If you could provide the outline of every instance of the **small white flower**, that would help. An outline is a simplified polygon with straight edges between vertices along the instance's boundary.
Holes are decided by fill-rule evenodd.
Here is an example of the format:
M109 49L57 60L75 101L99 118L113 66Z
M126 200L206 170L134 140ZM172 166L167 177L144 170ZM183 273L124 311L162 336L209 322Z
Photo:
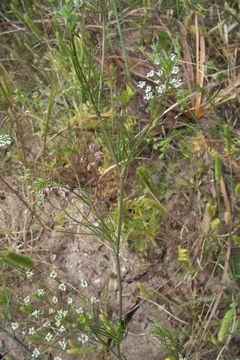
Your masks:
M46 336L45 335L45 339L48 343L49 342L53 339L53 334L49 332L48 332Z
M42 296L46 293L44 289L37 289L36 292L38 296Z
M153 93L151 92L147 94L144 96L145 101L146 100L149 100L153 98Z
M36 347L33 352L31 357L34 358L38 358L40 354L40 352Z
M51 279L56 279L58 275L56 271L54 270L52 271L51 271L49 275Z
M50 308L48 312L49 314L50 315L54 313L56 311L52 308Z
M66 350L67 346L67 343L64 337L63 339L59 341L59 344L63 350Z
M159 65L160 65L160 62L158 60L154 60L154 64Z
M33 275L34 275L34 271L26 271L26 275L28 279L32 279Z
M92 304L96 304L100 302L100 299L95 298L97 297L92 296L90 299L90 303Z
M182 84L182 80L180 79L172 79L170 80L170 84L171 84L176 88L180 87Z
M179 67L178 66L174 66L172 69L171 74L175 75L179 73Z
M66 291L66 287L65 283L61 283L58 288L60 291Z
M65 332L66 329L65 328L62 324L59 329L57 330L61 333Z
M68 314L68 310L63 310L61 309L57 311L57 315L55 317L56 321L58 319L62 319L65 318Z
M60 327L61 325L61 320L59 318L55 323L56 327Z
M145 90L146 95L147 94L151 92L152 88L150 85L148 85Z
M163 70L161 69L156 73L158 77L161 77L163 73Z
M68 305L72 305L73 303L73 298L69 297L68 296L67 303Z
M55 304L59 303L58 302L58 298L55 296L52 297L52 302Z
M78 6L79 7L83 6L84 2L84 0L73 0L73 3L76 8Z
M7 135L0 135L0 147L6 147L6 146L11 144L11 138Z
M56 358L55 356L53 360L62 360L62 358L58 356Z
M171 61L174 61L176 57L176 54L175 53L171 53L169 57Z
M147 73L146 77L149 78L149 77L153 77L155 73L154 70L151 70L151 71Z
M28 334L31 335L35 334L36 331L34 327L31 327L29 330Z
M79 314L85 313L84 312L84 311L82 307L78 307L80 308L76 309L76 313Z
M160 94L164 93L166 89L165 85L159 85L157 88L158 93Z
M46 328L51 326L51 323L49 321L45 321L47 322L44 322L43 327Z
M31 315L35 317L39 317L40 313L40 310L34 310Z
M137 87L141 88L141 89L145 87L146 83L145 81L139 81Z
M29 305L31 301L31 300L30 296L28 296L24 298L23 301L25 305Z
M14 331L18 329L19 328L19 324L16 322L12 322L11 325L12 330Z
M87 288L88 286L88 282L86 280L82 279L81 278L80 283L81 287L83 288Z
M78 337L78 341L82 343L82 344L86 343L89 339L88 335L84 334L82 334Z

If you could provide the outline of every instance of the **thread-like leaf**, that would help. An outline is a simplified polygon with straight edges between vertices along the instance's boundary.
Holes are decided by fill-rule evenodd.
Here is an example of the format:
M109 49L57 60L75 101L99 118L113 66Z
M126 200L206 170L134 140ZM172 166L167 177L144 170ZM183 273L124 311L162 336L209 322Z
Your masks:
M39 41L43 40L42 39L41 33L39 29L38 28L27 14L24 14L23 17L24 21L32 33L36 38Z
M150 175L148 171L145 167L140 167L139 169L138 167L137 173L141 181L146 188L149 192L154 194L155 192L154 187L151 180Z

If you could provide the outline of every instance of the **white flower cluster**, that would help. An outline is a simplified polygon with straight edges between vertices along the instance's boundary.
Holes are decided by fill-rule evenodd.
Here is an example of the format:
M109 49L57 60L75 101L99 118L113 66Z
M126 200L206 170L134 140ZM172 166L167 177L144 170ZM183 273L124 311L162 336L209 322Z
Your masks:
M78 341L82 343L83 344L85 344L89 339L88 335L84 334L82 334L78 337Z
M11 138L7 135L0 135L0 149L2 146L2 148L7 146L11 144Z
M58 288L59 290L64 292L65 290L66 292L66 287L65 283L61 283Z
M45 340L48 342L52 341L53 337L53 334L49 332L48 332L46 336L45 335Z
M58 310L56 315L55 316L55 325L59 328L58 331L63 332L65 331L65 327L61 324L62 320L68 315L68 310L64 310L60 309L61 310Z
M84 0L73 0L73 3L75 7L79 7L83 6L84 2Z
M12 330L14 331L18 329L19 325L17 322L12 322L11 325Z
M68 305L72 305L73 303L73 298L72 297L68 297L67 299L67 303Z
M58 275L56 271L54 270L52 270L49 275L51 279L56 279Z
M58 299L57 296L53 296L52 299L53 304L57 304L58 303Z
M80 308L76 309L76 312L79 316L79 314L83 314L84 312L84 311L82 307L78 307Z
M35 348L32 353L32 356L30 356L34 359L39 357L41 353L40 352L37 348Z
M34 275L34 271L26 271L26 275L27 279L32 279Z
M43 289L37 289L36 292L38 296L44 296L46 293L47 292Z
M67 346L67 343L65 338L63 338L63 339L59 341L59 343L60 347L64 350L66 350Z
M163 68L161 68L157 71L152 69L147 73L146 77L156 84L155 86L147 84L146 81L139 81L137 86L141 89L144 89L145 94L144 97L145 100L149 100L153 98L154 94L158 94L159 95L163 94L166 90L166 84L163 84L163 79L161 79L162 76L165 72ZM169 55L169 59L171 66L170 80L166 81L169 85L175 88L179 88L182 84L182 80L178 77L180 69L179 66L175 65L175 62L176 54L172 53ZM155 59L154 64L158 66L160 65L160 61L156 60Z
M100 303L100 299L95 298L97 297L92 296L90 299L90 304L92 304L92 305Z
M51 326L51 323L48 321L47 321L43 323L43 327L46 328Z
M38 309L39 310L34 310L31 314L32 316L38 318L41 314L40 310Z
M29 305L31 303L31 299L30 296L26 296L23 300L23 301L25 305Z
M35 328L34 327L30 327L32 328L29 328L29 332L28 333L30 336L35 334L36 332Z
M88 282L84 279L80 279L80 286L83 288L87 288L88 286Z

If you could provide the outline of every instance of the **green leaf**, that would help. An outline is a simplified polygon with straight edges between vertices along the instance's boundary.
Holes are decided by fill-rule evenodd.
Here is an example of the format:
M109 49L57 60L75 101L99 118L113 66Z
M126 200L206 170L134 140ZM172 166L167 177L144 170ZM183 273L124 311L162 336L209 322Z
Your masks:
M72 355L79 355L88 354L94 352L92 351L94 350L89 347L76 347L74 348L73 348L66 350L67 354Z
M155 192L155 190L151 180L150 175L148 171L145 167L140 167L139 169L138 167L137 173L142 183L146 188L149 192L154 194Z
M231 257L231 262L230 262L232 270L233 275L235 279L235 280L240 287L240 251L234 251Z
M230 332L232 325L234 317L235 310L233 309L235 308L232 308L228 309L223 318L221 322L220 328L218 334L218 340L219 342L223 342L228 332Z
M215 174L215 178L216 182L218 182L219 183L221 179L222 173L222 164L221 159L217 153L214 157Z
M31 314L33 314L31 313L35 310L34 309L32 306L28 305L22 305L21 307L20 305L20 310L22 313Z
M4 263L8 265L13 267L17 267L19 266L24 268L29 269L33 267L33 263L32 260L25 256L14 252L8 251L7 251L0 254L0 260Z
M0 306L8 306L10 299L12 295L12 293L10 289L7 288L3 290L0 294Z
M138 281L137 280L136 285L140 291L142 295L146 298L149 298L150 296L150 294L143 284L142 282Z
M45 336L42 332L38 332L30 336L27 336L27 340L31 342L32 343L37 344L41 344L43 340L45 337Z

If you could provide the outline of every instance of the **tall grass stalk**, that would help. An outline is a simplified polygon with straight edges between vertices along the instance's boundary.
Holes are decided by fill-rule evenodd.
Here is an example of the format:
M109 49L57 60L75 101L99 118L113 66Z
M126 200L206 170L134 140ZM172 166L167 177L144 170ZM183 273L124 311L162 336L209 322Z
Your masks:
M101 114L100 109L100 97L99 92L97 100L91 90L87 80L85 76L77 55L77 51L75 45L74 39L72 36L71 43L71 52L72 60L76 74L81 85L88 95L96 114L98 120L102 129L105 139L113 159L118 172L119 180L119 198L118 219L114 243L113 250L115 258L116 264L118 287L118 320L121 325L122 323L123 308L122 295L122 278L121 271L120 250L120 246L122 230L124 210L124 193L126 168L126 164L122 164L116 151L110 135L107 129ZM119 359L123 359L122 358L120 343L117 343L117 350ZM102 87L102 75L100 78L100 87ZM102 57L102 65L103 67L104 55L104 51ZM103 71L103 68L100 70Z
M118 32L121 44L124 60L127 76L130 77L130 72L128 62L127 51L124 38L123 35L120 22L120 17L118 8L116 0L113 0L113 6L115 17L116 19Z

